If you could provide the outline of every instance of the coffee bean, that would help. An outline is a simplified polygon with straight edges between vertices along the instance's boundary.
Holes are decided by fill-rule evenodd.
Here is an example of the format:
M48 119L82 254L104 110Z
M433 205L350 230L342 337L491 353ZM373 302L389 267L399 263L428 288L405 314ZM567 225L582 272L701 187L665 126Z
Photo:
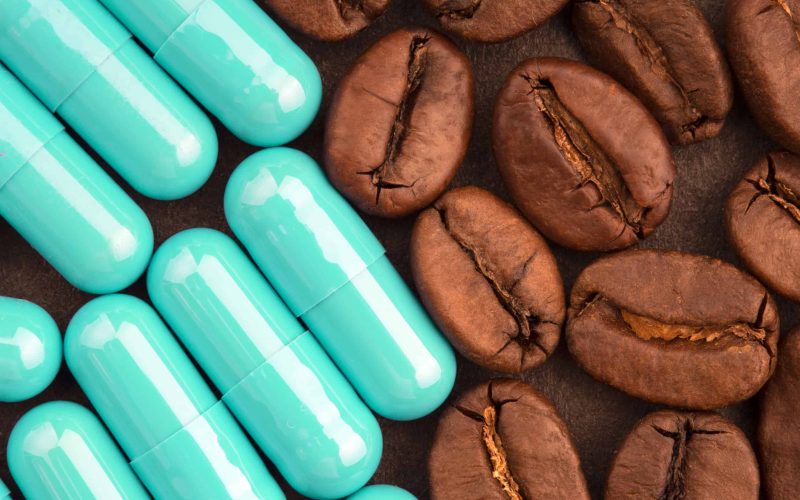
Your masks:
M326 41L339 41L353 36L365 28L385 11L391 0L264 0L265 4L278 16L292 27L316 39Z
M658 124L636 98L608 76L578 62L554 58L538 58L525 61L512 71L498 97L494 112L493 149L502 176L517 206L539 230L556 243L577 250L612 250L630 246L651 233L669 213L675 170L669 146Z
M417 288L423 302L439 327L461 354L475 363L493 370L510 373L523 372L542 364L557 346L565 314L563 284L554 258L545 241L515 209L487 191L476 187L465 187L449 191L430 208L420 214L411 237L411 266Z
M648 108L662 125L672 142L686 144L717 136L733 103L733 88L727 64L715 40L712 29L692 0L579 0L573 4L572 18L575 31L584 50L595 65L618 80L636 95Z
M443 412L435 437L428 464L432 498L445 500L500 499L522 500L526 499L573 500L590 499L578 456L565 424L550 402L530 385L518 380L498 379L476 386L461 396L457 403Z
M800 328L796 327L784 336L780 349L779 361L774 375L764 390L760 405L761 411L758 426L758 439L760 459L762 467L766 498L777 500L786 500L795 499L800 491L800 429L797 424L800 414L800 366Z
M754 500L759 499L759 470L755 455L747 438L737 426L722 416L714 413L695 413L671 411L658 411L645 416L626 438L615 457L606 487L605 500L638 499L678 500L685 499Z
M800 262L797 257L800 252L800 167L800 157L787 152L774 152L756 163L735 188L727 201L725 217L729 238L734 248L749 269L765 283L777 292L796 301L800 301Z
M569 0L424 0L427 7L437 18L444 29L467 39L484 42L500 42L516 37L544 23L564 7Z
M726 27L726 41L731 64L749 108L759 124L772 138L786 148L800 155L800 0L731 0L728 4Z
M770 295L758 281L729 264L707 257L683 253L652 250L634 250L602 258L589 265L578 277L571 292L566 338L569 350L578 363L592 376L631 395L656 403L699 409L711 409L735 403L753 396L770 377L775 367L779 329L778 311Z
M394 32L381 39L362 55L340 83L328 114L324 151L326 170L332 183L361 210L370 214L388 217L399 217L413 213L430 204L444 191L456 172L466 152L473 123L474 84L469 61L445 36L423 29L406 28Z

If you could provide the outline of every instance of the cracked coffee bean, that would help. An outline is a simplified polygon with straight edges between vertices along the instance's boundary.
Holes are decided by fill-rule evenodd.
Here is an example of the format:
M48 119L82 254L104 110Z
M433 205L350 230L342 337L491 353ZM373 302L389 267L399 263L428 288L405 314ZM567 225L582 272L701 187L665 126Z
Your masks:
M727 7L726 43L731 64L749 109L760 126L777 142L788 149L800 155L800 0L731 0Z
M589 495L578 456L566 426L554 407L543 395L522 380L498 379L474 387L461 396L454 406L446 409L442 414L434 440L428 464L432 499L486 500L490 499L507 500L547 499L552 500L589 500Z
M573 4L572 19L575 31L584 50L595 65L621 82L643 102L661 124L672 142L686 144L717 136L733 103L733 88L727 64L715 39L712 29L692 0L579 0Z
M772 297L758 281L728 263L705 256L654 250L634 250L602 258L589 265L579 276L572 289L565 335L571 355L593 377L631 395L651 402L689 408L706 409L721 407L750 398L763 386L775 368L779 327L778 311Z
M335 94L328 114L324 149L326 170L333 185L363 212L386 217L400 217L416 212L429 205L446 189L465 156L473 123L474 84L469 60L443 35L425 29L405 28L385 36L364 53L341 81Z
M670 208L675 170L669 146L659 125L636 98L610 77L578 62L553 57L526 60L510 73L498 97L494 112L493 149L502 176L519 209L548 238L565 247L588 251L606 251L627 247L648 236L666 217Z
M371 22L384 13L391 0L264 0L265 4L278 16L292 27L316 39L326 41L339 41L353 36L368 26Z
M556 14L567 4L568 0L424 0L427 7L436 17L444 29L467 39L483 42L501 42L518 36L542 24Z
M726 206L726 223L731 244L750 271L775 291L795 301L800 301L800 262L797 258L800 248L800 157L787 152L775 152L756 163L732 192Z
M695 413L672 411L657 411L644 417L625 439L614 460L606 487L605 500L640 499L665 500L700 499L739 500L759 500L759 470L755 455L746 436L737 426L722 416L714 413Z
M780 349L779 361L775 373L763 392L760 407L761 411L758 426L758 440L765 492L768 499L781 500L795 499L800 491L800 434L798 427L798 415L800 415L800 365L800 328L796 327L784 336Z
M439 327L458 351L474 363L496 371L518 373L529 370L543 363L557 346L565 314L565 301L562 280L552 253L542 237L515 209L487 191L471 186L452 190L439 199L433 207L420 214L411 237L411 264L415 282L422 301Z

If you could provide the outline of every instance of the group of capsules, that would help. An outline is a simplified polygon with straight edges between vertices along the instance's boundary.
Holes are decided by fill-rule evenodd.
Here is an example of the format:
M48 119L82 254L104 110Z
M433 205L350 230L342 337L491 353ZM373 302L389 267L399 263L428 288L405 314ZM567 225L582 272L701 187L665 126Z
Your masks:
M409 420L429 414L450 395L456 372L454 353L386 257L384 249L349 204L332 188L315 161L300 151L277 147L301 134L315 117L321 98L321 79L313 63L252 0L61 0L0 0L0 60L11 72L0 66L0 214L69 282L83 291L100 295L80 309L67 327L62 350L67 365L105 425L91 411L71 402L48 402L23 415L10 435L7 454L10 471L24 495L29 499L137 498L285 498L246 435L250 437L294 489L312 498L337 498L353 494L371 478L383 453L380 427L368 408L388 419ZM153 254L153 232L145 213L66 132L56 113L137 192L163 201L187 196L205 184L217 160L217 142L212 123L183 91L188 91L242 141L269 148L248 157L231 175L223 203L227 221L249 256L228 235L209 229L191 229L172 236ZM0 298L0 401L19 401L36 395L51 383L61 365L62 345L58 326L42 308L18 299ZM377 487L356 493L359 498L406 499L414 496L394 487ZM152 304L117 292L137 281L147 267L147 288ZM221 396L220 401L189 358L190 354ZM121 20L153 54L152 59L132 38Z

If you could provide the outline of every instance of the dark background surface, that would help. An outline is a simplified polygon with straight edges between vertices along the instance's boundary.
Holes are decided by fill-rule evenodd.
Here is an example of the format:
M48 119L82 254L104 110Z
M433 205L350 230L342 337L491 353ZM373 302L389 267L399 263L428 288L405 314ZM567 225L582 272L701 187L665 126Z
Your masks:
M735 106L720 136L702 143L673 149L678 172L672 211L666 222L641 246L697 252L740 264L725 240L723 221L724 200L745 170L761 155L776 147L757 129L737 90ZM636 400L591 379L573 363L563 343L547 363L523 377L552 399L573 434L592 494L600 499L614 450L637 420L658 407ZM490 130L494 99L508 72L524 59L534 56L559 56L582 60L581 52L569 28L567 9L539 28L510 42L491 46L453 39L471 59L476 83L476 121L468 155L452 185L478 184L508 199L491 153ZM416 0L395 0L389 10L371 26L351 40L335 43L316 42L288 28L289 35L318 63L324 83L325 95L320 114L308 131L291 144L320 160L325 115L334 87L356 58L380 37L406 24L436 27L436 22ZM24 298L40 304L53 315L63 331L74 312L92 297L71 287L4 222L0 221L0 295ZM256 148L240 142L215 121L220 140L220 154L217 168L208 184L196 194L177 202L161 202L145 199L121 184L148 213L155 231L156 245L183 228L213 227L231 234L224 220L222 201L225 184L232 170ZM380 419L385 441L384 458L372 483L389 483L404 487L421 498L428 498L427 458L440 410L415 422L393 422ZM15 422L30 408L47 400L64 399L89 404L64 366L52 386L36 399L17 404L0 404L0 477L18 494L8 471L5 457L7 438ZM393 221L365 218L385 247L391 260L410 284L408 241L414 217ZM553 246L568 291L582 268L598 255L569 251ZM473 385L496 375L459 358L459 371L453 397ZM741 426L753 438L757 403L751 401L720 411ZM719 41L724 44L722 28L724 1L706 0L698 2L714 27ZM784 332L797 321L799 308L785 300L778 299ZM126 292L147 298L142 279ZM291 496L289 487L282 481L283 488Z

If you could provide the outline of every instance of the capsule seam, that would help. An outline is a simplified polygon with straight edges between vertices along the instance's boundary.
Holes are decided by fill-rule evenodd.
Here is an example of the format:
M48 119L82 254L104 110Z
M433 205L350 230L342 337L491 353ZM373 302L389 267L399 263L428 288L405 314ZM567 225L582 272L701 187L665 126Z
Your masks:
M153 52L153 59L158 60L161 49L171 41L177 32L181 30L192 18L196 13L199 10L207 3L212 0L203 0L189 13L187 15L183 21L169 34L161 44L156 51Z
M51 136L42 142L36 150L27 157L13 173L12 173L4 179L0 179L0 191L22 170L29 165L31 161L57 137L66 132L66 130L59 120L60 129Z

